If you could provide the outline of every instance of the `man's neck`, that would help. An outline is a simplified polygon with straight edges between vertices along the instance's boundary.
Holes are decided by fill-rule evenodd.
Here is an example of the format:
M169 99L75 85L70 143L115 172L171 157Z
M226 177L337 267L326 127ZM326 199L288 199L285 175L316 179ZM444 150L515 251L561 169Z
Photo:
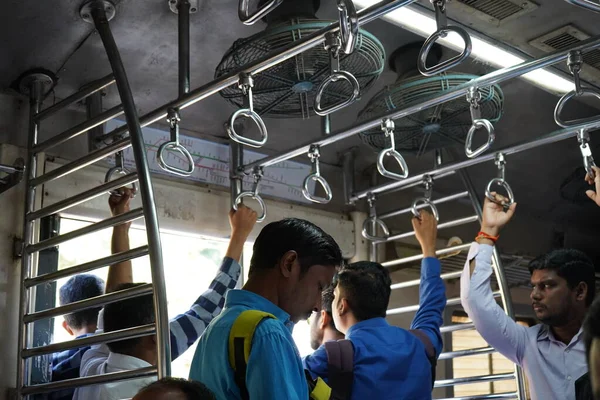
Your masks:
M264 274L259 276L254 276L248 279L247 283L244 285L242 289L256 294L261 296L268 300L274 304L279 307L279 296L277 290L277 285L268 275Z
M324 329L323 336L323 343L329 341L335 341L340 340L345 338L345 336L340 332L330 327L328 327Z
M78 337L89 334L94 334L97 328L98 327L94 324L95 325L88 325L76 330L71 328L74 336Z
M569 320L564 324L560 326L551 326L550 328L555 338L560 341L567 345L572 341L572 340L579 332L583 323L585 312L582 314L579 313Z

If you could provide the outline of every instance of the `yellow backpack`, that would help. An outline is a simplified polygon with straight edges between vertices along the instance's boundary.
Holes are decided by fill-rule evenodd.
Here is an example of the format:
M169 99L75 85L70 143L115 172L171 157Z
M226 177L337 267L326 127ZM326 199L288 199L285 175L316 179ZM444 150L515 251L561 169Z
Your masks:
M230 364L234 371L235 380L240 390L240 394L243 400L249 400L249 395L246 384L246 373L248 360L250 356L252 341L255 330L261 322L269 318L276 319L272 314L256 310L248 310L241 313L234 322L229 337L228 351ZM313 380L308 371L305 371L309 393L309 398L313 400L329 400L331 397L331 388L320 378Z

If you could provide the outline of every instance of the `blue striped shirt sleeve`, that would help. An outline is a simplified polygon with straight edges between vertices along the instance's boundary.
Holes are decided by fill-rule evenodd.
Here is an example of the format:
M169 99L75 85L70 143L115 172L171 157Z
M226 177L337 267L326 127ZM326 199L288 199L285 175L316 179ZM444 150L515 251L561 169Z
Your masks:
M224 305L225 300L225 296L228 290L235 288L241 271L240 265L233 259L225 257L222 262L218 272L216 276L206 291L200 295L188 311L173 318L170 322L171 359L174 360L186 351L189 347L193 345L203 333L208 325L221 311Z

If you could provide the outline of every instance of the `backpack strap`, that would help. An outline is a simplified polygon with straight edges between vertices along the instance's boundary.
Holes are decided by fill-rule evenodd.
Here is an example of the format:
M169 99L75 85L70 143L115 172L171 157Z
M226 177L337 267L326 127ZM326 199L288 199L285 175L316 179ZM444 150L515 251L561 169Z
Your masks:
M436 377L437 358L435 349L430 339L424 331L419 329L412 329L408 331L408 332L415 336L415 337L421 341L425 348L427 356L431 366L432 386L433 389Z
M230 365L234 371L234 377L240 391L240 395L243 400L249 400L249 395L246 384L246 375L247 365L250 354L253 336L258 325L263 321L270 318L277 319L272 314L256 310L248 310L241 313L234 322L230 332L228 348Z
M353 372L354 364L354 349L351 341L346 339L341 340L326 342L325 346L328 362L328 383L332 390L332 399L339 400L344 400L349 399L352 391L353 381L354 376Z
M332 390L319 376L317 379L313 379L309 371L305 369L305 375L308 386L310 400L325 400L336 399L332 395Z

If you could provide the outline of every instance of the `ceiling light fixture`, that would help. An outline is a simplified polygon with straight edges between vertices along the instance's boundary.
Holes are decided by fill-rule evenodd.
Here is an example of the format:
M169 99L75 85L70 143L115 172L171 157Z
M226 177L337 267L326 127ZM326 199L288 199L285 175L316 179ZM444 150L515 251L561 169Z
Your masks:
M433 13L427 14L428 10L413 6L405 6L389 13L381 18L418 35L427 38L438 29ZM484 62L498 68L504 68L523 63L526 59L506 49L500 47L470 31L472 45L471 57ZM546 69L539 69L521 76L522 78L554 94L561 95L574 89L574 83L553 72ZM460 52L464 49L464 43L458 34L451 33L445 38L437 40L440 44ZM365 8L377 3L377 0L353 0L358 8Z

